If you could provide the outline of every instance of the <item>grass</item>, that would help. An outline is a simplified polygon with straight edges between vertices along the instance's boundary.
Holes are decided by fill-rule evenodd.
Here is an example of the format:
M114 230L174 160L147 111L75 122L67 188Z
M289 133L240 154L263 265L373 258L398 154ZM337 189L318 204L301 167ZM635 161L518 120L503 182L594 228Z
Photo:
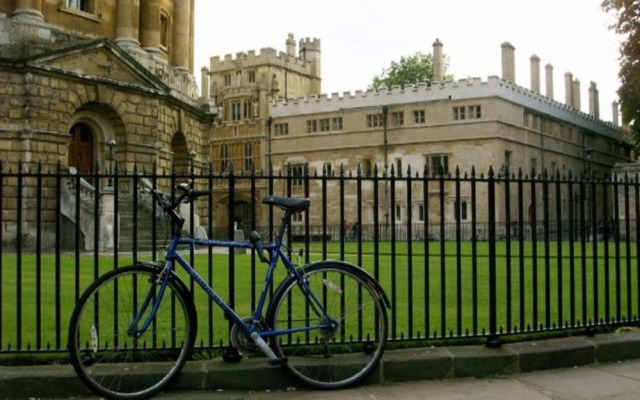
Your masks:
M498 242L495 251L495 288L496 326L499 331L516 334L582 326L596 321L615 324L638 318L640 306L637 249L633 246L598 243L560 243L538 244L513 242L509 248L505 242ZM326 247L312 243L308 257L310 261L326 258L340 259L360 265L377 278L391 300L390 333L393 339L449 338L482 335L490 330L491 268L488 242L479 242L474 248L471 242L416 242L380 243L377 257L373 243L368 242L359 247L357 243L328 243ZM68 322L76 300L97 275L116 267L132 264L132 257L124 255L119 257L86 255L43 255L39 258L25 253L20 257L4 254L0 260L0 351L35 349L65 349ZM228 266L230 262L228 254L215 254L210 261L208 254L195 254L192 261L205 280L212 282L217 291L234 306L240 315L250 315L263 284L266 271L264 264L252 264L251 254L238 254L234 256L235 270L231 277ZM195 295L199 318L198 346L214 347L227 342L229 323L201 289L196 288ZM275 278L276 284L284 278L285 270L278 267Z

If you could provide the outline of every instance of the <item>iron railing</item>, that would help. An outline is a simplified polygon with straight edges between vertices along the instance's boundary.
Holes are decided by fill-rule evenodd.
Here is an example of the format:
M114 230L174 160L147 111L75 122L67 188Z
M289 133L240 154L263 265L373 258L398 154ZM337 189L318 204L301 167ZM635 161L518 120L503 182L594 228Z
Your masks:
M48 172L20 167L18 172L0 170L1 226L0 289L0 353L54 352L65 351L67 326L74 305L84 289L102 273L141 260L160 259L169 228L146 196L137 190L137 180L144 175L169 192L179 182L187 180L197 187L215 189L210 199L202 199L185 214L191 234L220 238L245 237L254 229L268 240L279 220L278 210L261 205L259 200L267 194L309 196L312 200L311 210L293 220L287 241L293 255L302 249L301 263L327 258L343 259L364 267L379 280L391 300L390 341L425 341L452 338L485 338L488 344L498 344L502 335L638 324L640 312L640 266L637 253L640 243L638 175L611 178L509 175L448 175L376 173L369 177L343 171L333 176L235 174L231 172L189 174L97 173L82 175L69 168ZM264 270L255 255L194 248L185 250L190 261L231 304L249 315L254 306ZM228 344L228 323L200 290L194 290L199 316L198 347L220 348ZM358 224L358 229L344 229L345 222L351 226Z

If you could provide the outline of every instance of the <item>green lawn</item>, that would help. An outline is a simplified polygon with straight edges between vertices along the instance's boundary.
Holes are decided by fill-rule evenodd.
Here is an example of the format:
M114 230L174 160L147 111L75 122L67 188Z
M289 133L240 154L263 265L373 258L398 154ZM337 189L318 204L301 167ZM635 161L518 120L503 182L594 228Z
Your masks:
M619 251L620 264L616 264L616 246L610 243L606 250L603 243L587 243L584 253L580 243L550 243L547 249L542 242L534 248L531 243L511 243L509 258L506 242L499 242L496 247L496 303L498 328L504 331L544 330L561 325L577 326L593 320L615 321L638 318L639 313L637 249L620 244ZM326 249L326 258L341 259L360 265L378 278L392 302L390 317L393 338L443 337L465 335L479 335L489 330L490 289L489 250L487 242L480 242L474 250L471 243L439 242L413 242L410 257L407 242L398 242L393 250L391 243L381 243L376 258L373 243L366 242L359 249L357 243L345 243L343 252L339 243L329 243ZM0 352L10 349L57 349L65 347L67 326L76 298L95 278L95 274L132 263L131 256L93 258L92 254L79 257L64 254L57 260L55 255L43 255L38 265L35 255L22 255L20 260L14 255L3 255L0 260ZM253 306L252 298L258 295L264 281L265 265L258 263L252 267L250 255L238 254L234 258L236 267L234 277L235 296L233 302L240 315L249 315ZM196 289L196 299L199 315L199 345L214 346L227 342L228 323L202 290ZM215 254L210 265L208 254L198 254L194 256L195 266L206 280L213 281L217 291L225 298L229 297L229 255ZM324 257L322 244L312 244L309 259L314 262ZM275 281L279 282L284 276L284 268L278 268Z

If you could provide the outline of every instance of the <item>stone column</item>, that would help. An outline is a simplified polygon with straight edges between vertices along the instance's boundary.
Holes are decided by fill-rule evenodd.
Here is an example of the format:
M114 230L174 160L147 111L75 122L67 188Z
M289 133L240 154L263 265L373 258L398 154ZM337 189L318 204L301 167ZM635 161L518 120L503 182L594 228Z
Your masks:
M537 55L533 55L530 57L531 89L533 92L540 93L540 59Z
M16 5L11 17L24 22L29 22L44 23L44 17L41 11L42 7L42 0L16 0Z
M591 81L589 91L589 111L590 115L595 116L593 117L599 118L599 93L595 82Z
M555 98L554 97L553 76L553 67L550 63L545 66L546 90L546 96L551 99Z
M501 47L502 47L502 78L511 82L515 83L515 47L508 42L504 42Z
M443 45L437 37L435 41L432 45L433 47L433 71L432 82L439 83L443 82L443 76L444 72L443 63L443 52L442 54Z
M176 0L174 4L174 10L173 14L174 22L172 25L174 35L173 36L173 46L171 50L173 54L173 66L179 68L187 70L189 69L190 61L190 37L191 15L190 0Z
M121 0L118 2L117 15L116 42L122 45L134 45L139 46L138 36L139 36L138 28L139 0Z
M140 38L141 46L147 51L153 53L160 53L160 11L159 0L144 0L141 4L140 14L141 26Z

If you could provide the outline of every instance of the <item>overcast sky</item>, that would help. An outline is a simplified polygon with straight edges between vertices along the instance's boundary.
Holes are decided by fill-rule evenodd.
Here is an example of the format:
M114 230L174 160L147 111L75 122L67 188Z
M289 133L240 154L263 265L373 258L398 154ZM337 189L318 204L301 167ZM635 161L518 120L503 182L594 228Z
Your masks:
M529 58L535 54L541 59L541 91L545 93L544 66L549 63L554 66L554 99L564 103L564 73L571 72L581 83L581 111L588 112L588 89L591 81L596 82L600 93L600 117L607 122L612 120L611 103L617 99L619 45L621 38L608 28L615 18L600 9L601 0L450 0L443 1L387 0L325 0L321 2L310 2L303 0L241 0L226 2L195 0L195 74L199 83L201 67L209 66L209 58L269 47L284 52L288 33L293 33L296 42L305 37L320 38L322 53L322 92L328 94L366 90L373 78L392 62L417 52L431 53L434 40L439 38L450 61L449 70L456 78L501 76L501 43L508 41L515 47L516 84L530 88Z

